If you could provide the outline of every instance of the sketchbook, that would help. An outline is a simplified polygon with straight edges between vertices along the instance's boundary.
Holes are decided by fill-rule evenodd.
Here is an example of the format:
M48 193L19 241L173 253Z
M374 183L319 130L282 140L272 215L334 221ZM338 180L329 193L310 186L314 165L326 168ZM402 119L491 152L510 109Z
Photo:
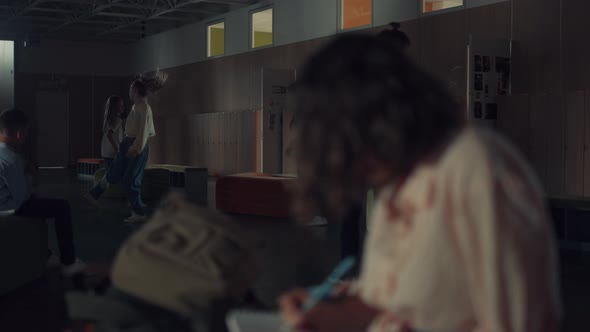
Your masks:
M283 321L278 313L274 312L259 311L239 310L231 311L226 317L226 322L229 332L291 332L291 330Z

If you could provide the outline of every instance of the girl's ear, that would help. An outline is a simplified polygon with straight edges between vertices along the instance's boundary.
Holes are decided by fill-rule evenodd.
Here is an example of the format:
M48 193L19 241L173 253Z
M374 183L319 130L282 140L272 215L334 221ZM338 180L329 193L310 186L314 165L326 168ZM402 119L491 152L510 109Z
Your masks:
M393 172L388 164L379 159L373 155L365 155L363 160L366 174L369 183L373 186L380 186L389 181L393 177Z

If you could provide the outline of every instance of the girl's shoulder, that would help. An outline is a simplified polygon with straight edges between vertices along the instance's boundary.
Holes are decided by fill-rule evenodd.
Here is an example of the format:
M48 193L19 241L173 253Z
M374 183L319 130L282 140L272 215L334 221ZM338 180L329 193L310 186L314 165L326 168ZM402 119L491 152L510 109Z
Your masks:
M114 122L113 123L113 129L119 129L121 126L122 128L123 120L120 118L116 118Z
M136 103L138 104L134 104L133 108L132 106L132 111L134 110L138 112L146 112L152 109L150 107L147 103Z

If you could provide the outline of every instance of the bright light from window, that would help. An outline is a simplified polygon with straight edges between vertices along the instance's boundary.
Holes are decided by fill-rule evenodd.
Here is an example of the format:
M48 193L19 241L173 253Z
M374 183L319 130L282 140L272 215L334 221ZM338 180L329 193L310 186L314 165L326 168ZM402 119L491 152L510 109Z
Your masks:
M343 30L360 27L370 26L372 22L372 0L341 0L341 29Z
M252 29L251 34L251 41L252 39L251 47L256 48L271 45L273 44L273 9L271 8L258 12L252 13L251 18L251 25Z
M224 55L225 51L225 35L224 22L220 22L214 24L208 25L207 30L208 43L207 44L207 56L210 57Z
M423 0L423 13L427 13L446 9L456 7L462 6L464 4L464 0Z

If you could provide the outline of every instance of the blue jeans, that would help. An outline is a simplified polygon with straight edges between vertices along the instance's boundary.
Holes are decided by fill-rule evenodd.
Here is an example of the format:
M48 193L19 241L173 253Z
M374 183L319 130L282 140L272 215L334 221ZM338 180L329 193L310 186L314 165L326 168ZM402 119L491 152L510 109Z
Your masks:
M105 178L108 183L113 184L121 183L127 192L129 202L134 212L138 214L145 215L143 204L141 197L141 187L144 171L149 155L149 149L147 145L136 157L131 158L127 157L127 153L136 138L127 137L119 144L119 150L116 156L107 172L106 176L90 191L97 199L103 193L107 186L103 185Z
M114 158L111 158L103 157L103 159L105 167L107 170L111 168L113 164L114 160Z

